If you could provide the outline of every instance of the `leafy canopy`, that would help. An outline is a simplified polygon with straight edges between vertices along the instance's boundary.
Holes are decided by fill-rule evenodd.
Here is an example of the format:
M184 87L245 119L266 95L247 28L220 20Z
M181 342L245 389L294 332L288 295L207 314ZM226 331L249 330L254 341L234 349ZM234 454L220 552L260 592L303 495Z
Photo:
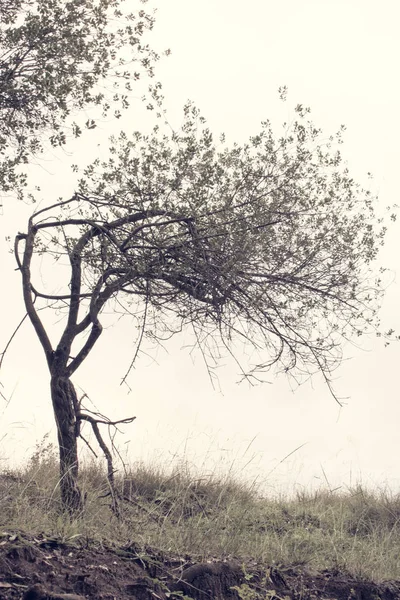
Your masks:
M300 378L319 370L330 387L332 371L340 363L343 341L370 331L377 322L377 309L382 290L382 280L373 277L371 265L384 241L386 229L375 213L375 198L352 179L337 148L342 131L322 144L320 132L308 118L309 110L298 105L296 119L291 125L284 124L282 137L276 137L268 120L262 124L261 131L245 144L227 147L223 135L217 144L198 110L188 103L182 131L163 133L158 126L147 136L137 132L130 138L124 133L113 139L108 162L97 160L86 169L75 196L40 211L30 219L28 233L17 237L17 257L21 239L36 252L70 260L70 284L62 294L39 289L27 278L30 296L51 303L52 308L67 306L68 322L57 350L63 352L66 370L70 376L86 357L101 333L100 312L114 298L141 322L138 344L145 338L162 340L190 325L212 374L223 352L242 357L241 343L246 349L247 365L240 364L243 376L258 378L273 367ZM84 332L91 333L72 357L71 345ZM19 261L22 271L31 261L25 257Z
M153 77L154 64L159 57L143 41L144 34L153 28L154 18L143 10L133 13L122 12L123 0L7 0L0 3L0 196L16 192L21 198L27 177L19 167L42 153L47 145L60 146L65 144L69 136L80 136L84 127L91 129L97 125L95 119L86 117L78 123L70 119L76 112L95 107L102 109L98 113L104 116L111 111L118 119L121 109L129 107L128 97L134 83L145 73ZM151 95L157 100L160 86L156 84L150 88Z

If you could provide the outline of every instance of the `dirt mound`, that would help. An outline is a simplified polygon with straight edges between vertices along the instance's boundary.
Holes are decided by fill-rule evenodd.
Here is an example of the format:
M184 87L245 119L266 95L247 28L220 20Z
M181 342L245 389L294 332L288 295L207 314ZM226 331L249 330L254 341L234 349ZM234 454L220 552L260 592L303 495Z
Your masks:
M353 600L400 600L400 582L389 582L379 585L370 582L354 580L341 573L326 572L313 574L304 570L278 569L240 560L197 562L190 557L176 557L132 544L121 548L110 547L91 541L69 543L42 535L33 537L19 532L2 531L0 535L0 599L49 600L81 600L85 599L112 600L134 599L141 600L220 600L231 599L254 600L265 598L272 600L317 600L322 599Z

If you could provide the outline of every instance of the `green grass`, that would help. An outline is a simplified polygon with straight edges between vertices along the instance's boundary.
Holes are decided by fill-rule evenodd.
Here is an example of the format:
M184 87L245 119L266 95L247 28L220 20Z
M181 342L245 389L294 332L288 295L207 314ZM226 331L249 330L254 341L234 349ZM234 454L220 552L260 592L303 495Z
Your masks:
M69 540L79 538L101 540L118 544L134 542L176 554L189 554L197 558L218 557L252 558L270 565L293 566L303 565L317 570L338 569L358 578L365 578L378 582L389 579L400 579L400 495L367 491L361 487L347 490L303 492L295 497L264 498L259 495L254 487L232 478L213 475L193 476L185 464L169 472L157 466L135 465L116 480L119 493L127 499L122 504L122 517L118 520L109 509L110 500L104 470L94 461L81 466L80 483L86 497L86 509L82 518L72 522L62 516L60 508L57 455L52 445L39 447L27 464L19 469L0 473L0 527L23 530L32 534L43 532Z

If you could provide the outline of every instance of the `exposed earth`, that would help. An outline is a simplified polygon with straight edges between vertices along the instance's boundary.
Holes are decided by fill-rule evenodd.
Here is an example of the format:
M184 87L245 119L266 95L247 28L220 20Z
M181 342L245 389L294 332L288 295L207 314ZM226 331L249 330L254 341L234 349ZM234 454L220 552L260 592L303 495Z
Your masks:
M200 562L189 556L179 557L167 555L150 548L141 548L133 544L122 547L109 547L89 540L73 544L41 535L34 537L21 532L0 531L0 599L49 600L82 600L86 599L111 600L133 599L142 600L190 600L231 599L254 600L265 598L272 600L354 600L400 600L400 581L389 581L378 585L371 582L355 580L343 573L329 571L312 573L304 569L270 567L249 561L231 559Z

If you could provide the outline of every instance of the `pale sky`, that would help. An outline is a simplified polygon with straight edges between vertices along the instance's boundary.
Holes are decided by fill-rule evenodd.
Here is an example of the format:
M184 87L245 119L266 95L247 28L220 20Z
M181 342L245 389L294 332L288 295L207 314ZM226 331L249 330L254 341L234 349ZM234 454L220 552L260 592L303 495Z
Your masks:
M345 348L346 360L336 373L336 391L347 400L340 410L319 377L295 391L283 375L260 387L237 386L238 375L233 365L220 366L220 391L213 391L200 356L191 357L183 348L186 338L178 338L152 358L141 358L130 378L131 394L119 384L132 356L133 336L128 319L107 329L83 367L76 374L73 381L87 392L99 410L114 418L136 415L137 419L119 438L119 447L130 459L161 460L167 464L186 458L198 469L232 471L251 480L258 479L272 492L325 484L325 475L332 487L358 483L400 490L400 435L400 394L399 390L400 344L385 349L377 339L363 340L360 348L349 346ZM372 189L379 193L381 208L400 202L398 192L400 83L398 74L400 6L397 1L339 0L249 0L243 3L236 0L160 0L156 26L147 43L161 51L170 47L173 53L158 64L157 79L162 80L170 126L178 128L182 120L182 106L188 98L196 102L215 134L226 132L228 141L241 141L258 132L262 120L270 119L276 128L291 115L297 102L311 106L314 122L330 135L343 123L348 127L342 149L354 178L367 185L366 172L373 172ZM9 404L0 403L1 465L30 456L36 442L47 432L56 439L44 356L30 324L26 322L7 355L0 379ZM68 153L49 155L45 164L32 171L42 187L42 205L74 190L70 163L83 164L98 155L107 156L107 136L116 123L105 123L95 136L68 148ZM8 204L3 211L0 255L5 281L0 301L2 347L24 313L19 276L4 237L23 230L32 207ZM400 291L398 279L400 264L400 228L396 222L389 233L379 263L391 269L390 281L381 315L385 327L400 330ZM126 131L147 127L150 119L133 102L132 110L121 122ZM277 90L282 84L289 87L288 102L280 104ZM283 459L304 443L289 459Z

